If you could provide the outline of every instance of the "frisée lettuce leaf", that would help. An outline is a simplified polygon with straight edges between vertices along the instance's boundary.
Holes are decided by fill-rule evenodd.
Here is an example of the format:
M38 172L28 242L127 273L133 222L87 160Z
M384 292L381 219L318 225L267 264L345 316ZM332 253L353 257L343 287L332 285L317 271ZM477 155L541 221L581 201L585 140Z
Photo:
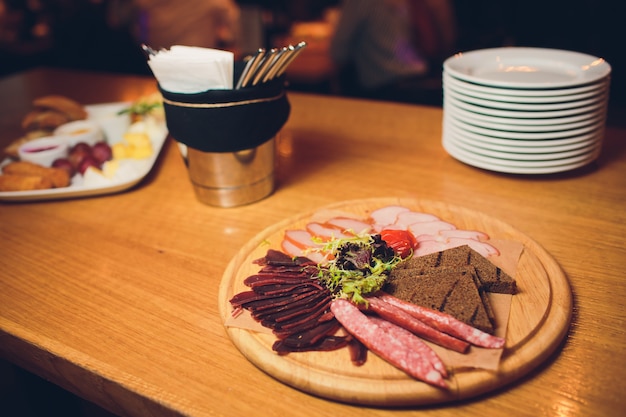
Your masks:
M322 250L331 252L335 257L325 265L319 267L317 278L330 290L334 297L347 299L356 304L368 304L364 296L374 293L380 290L386 281L390 271L403 260L389 247L379 234L364 234L348 238L334 239L324 245Z

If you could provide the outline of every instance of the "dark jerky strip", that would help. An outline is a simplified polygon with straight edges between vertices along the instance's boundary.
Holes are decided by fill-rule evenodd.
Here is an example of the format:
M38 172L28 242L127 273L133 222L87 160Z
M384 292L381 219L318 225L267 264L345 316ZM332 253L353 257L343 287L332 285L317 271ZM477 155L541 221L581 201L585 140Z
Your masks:
M314 265L313 261L305 257L300 256L295 258L280 251L269 249L264 257L253 261L253 263L261 265L271 265L280 266L284 265L288 266L293 265Z
M315 303L312 303L301 310L298 311L299 314L292 315L291 317L287 316L282 316L275 320L279 328L286 329L296 326L304 320L308 319L309 321L318 322L318 318L328 311L331 299L325 297Z
M262 306L273 302L270 300L278 300L278 302L272 304L278 304L280 303L285 304L284 300L285 296L291 300L298 300L302 295L313 294L317 292L317 289L309 287L309 288L303 287L305 288L299 288L287 294L277 295L272 295L262 294L255 291L245 291L237 294L230 299L230 303L235 307L254 308L258 305Z
M302 307L302 309L298 310L298 314L282 316L274 320L280 328L289 329L292 325L302 321L308 317L310 321L317 322L319 317L328 312L329 306L331 301L330 297L323 297L315 302Z
M304 346L309 346L314 344L325 336L333 334L341 327L337 320L331 320L303 332L293 334L283 339L282 340L285 346L298 348Z
M259 301L254 304L247 304L242 307L249 309L253 315L260 315L276 313L283 311L290 311L299 306L304 305L312 301L324 296L324 294L317 291L311 291L307 292L284 296L285 300L281 296L281 303L274 302L277 298L269 298Z
M270 274L274 273L279 274L300 274L308 276L312 276L316 275L320 271L316 265L282 265L278 266L274 265L265 265L259 270L259 274Z
M321 324L314 320L303 321L299 326L289 329L278 329L280 328L273 329L273 334L275 335L280 339L285 339L294 335L302 333L310 330L315 328Z
M321 290L326 288L317 281L309 278L297 279L299 280L291 279L284 280L272 278L271 279L261 280L254 280L246 284L252 289L254 289L268 285L296 286L302 285L306 285L317 288Z
M255 300L259 300L268 298L264 296L257 293L253 291L245 291L234 295L230 300L231 305L235 307L241 307L243 303L249 302Z
M281 339L276 341L273 346L273 350L282 355L294 352L321 351L333 351L344 347L350 343L351 337L349 336L326 336L315 344L299 347L286 346Z
M242 304L242 307L253 311L257 311L287 306L289 304L300 300L307 299L317 296L320 293L315 289L310 291L294 294L285 295L274 297L260 295L261 299L252 301Z
M248 277L244 280L244 284L248 286L253 286L259 283L287 283L308 282L313 281L311 278L304 274L282 274L273 272L271 273L267 273L252 275Z
M284 304L272 306L265 308L251 308L250 310L253 317L261 317L259 318L267 317L273 314L282 314L280 313L288 314L301 307L308 305L309 303L316 302L323 298L327 297L329 295L319 292L312 292L309 296L298 299L294 299L293 303Z
M271 327L276 335L282 338L287 337L289 334L296 333L312 328L323 323L329 320L322 321L318 320L319 316L323 315L324 311L318 312L313 315L308 315L300 316L288 323L281 323L273 322Z
M362 366L367 361L367 357L368 349L364 344L354 337L348 336L350 339L348 343L348 347L350 355L351 362L356 366Z
M312 300L308 303L300 305L295 311L297 311L302 314L308 314L310 315L316 312L323 312L330 302L331 299L329 295L322 293L319 297ZM291 316L292 319L296 315L282 315L282 314L274 318L278 323L289 322Z
M310 285L306 283L302 283L298 284L291 285L283 284L276 284L262 285L254 288L254 292L264 295L269 296L278 296L292 294L296 294L313 290L315 287Z
M272 329L274 334L278 337L282 339L294 334L308 330L334 319L334 315L328 310L322 310L321 312L309 315L299 316L287 325L283 325L286 323L268 322L262 321L261 323L265 326Z
M334 318L334 313L333 315L332 311L328 310L329 311L325 311L318 319L318 323L319 323L330 320L333 318Z

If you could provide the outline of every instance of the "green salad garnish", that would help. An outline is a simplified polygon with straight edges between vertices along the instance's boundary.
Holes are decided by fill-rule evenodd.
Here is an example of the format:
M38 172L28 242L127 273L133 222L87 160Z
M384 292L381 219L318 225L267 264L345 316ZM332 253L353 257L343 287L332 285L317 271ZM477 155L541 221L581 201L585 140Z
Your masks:
M335 257L327 264L319 267L317 278L333 293L334 297L347 299L357 304L367 304L365 295L374 293L380 290L386 281L390 271L403 260L386 243L378 234L366 234L348 238L334 239L324 245L321 250L331 252Z

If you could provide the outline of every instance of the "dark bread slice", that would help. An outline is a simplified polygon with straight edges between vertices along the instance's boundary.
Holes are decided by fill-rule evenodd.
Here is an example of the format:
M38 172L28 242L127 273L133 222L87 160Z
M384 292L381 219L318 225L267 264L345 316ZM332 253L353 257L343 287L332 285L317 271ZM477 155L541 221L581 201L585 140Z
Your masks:
M398 285L402 288L403 284L398 284L400 281L413 279L412 277L416 275L429 275L438 277L442 277L450 275L467 274L471 276L474 280L485 310L492 325L495 325L495 314L489 300L488 294L483 288L482 284L478 278L475 268L472 266L460 266L456 267L424 268L405 268L392 271L388 279L385 287L387 292L395 292Z
M412 303L444 312L472 326L488 333L493 333L494 325L485 305L479 289L479 284L472 267L462 269L450 269L441 274L441 272L420 274L410 269L393 270L383 290L394 296Z
M411 258L397 267L397 269L412 268L418 268L422 269L431 268L471 266L475 268L477 276L484 291L505 294L515 294L517 291L515 280L509 275L479 253L472 249L467 245L457 247L423 256Z

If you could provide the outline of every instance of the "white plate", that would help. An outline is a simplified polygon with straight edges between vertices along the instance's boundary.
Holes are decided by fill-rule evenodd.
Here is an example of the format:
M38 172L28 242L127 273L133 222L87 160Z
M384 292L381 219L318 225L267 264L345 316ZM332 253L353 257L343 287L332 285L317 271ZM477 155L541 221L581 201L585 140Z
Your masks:
M579 116L589 114L597 115L606 111L607 101L601 101L595 104L566 110L552 111L538 111L534 112L522 111L500 110L483 107L464 102L449 94L444 94L444 105L450 105L483 115L500 117L539 120L547 121L548 118L552 125L559 122L553 119L571 116Z
M444 88L444 94L452 96L465 102L496 109L510 110L533 111L563 110L590 105L601 101L605 101L609 98L606 89L601 89L583 99L572 100L568 101L554 102L519 103L510 101L504 101L494 100L490 98L482 98L469 95L457 88L451 85L446 85Z
M520 153L537 153L565 151L585 146L592 143L601 142L604 138L604 129L584 135L570 138L561 139L539 140L530 140L504 139L475 134L458 128L450 123L444 123L443 128L445 134L452 134L462 138L466 142L479 144L483 147L488 147L494 149L507 150Z
M464 91L492 96L494 99L498 97L503 97L515 102L532 102L537 99L542 100L554 100L556 101L565 99L569 96L581 94L592 94L596 90L609 87L610 83L610 77L598 81L581 87L549 89L516 89L495 87L476 84L462 79L457 78L444 70L443 73L443 81L449 83L462 87Z
M501 87L525 89L550 89L582 86L596 82L609 76L611 72L611 67L604 59L597 57L577 52L554 49L519 47L504 47L471 51L457 54L447 59L444 63L444 70L453 75L457 78L483 85Z
M506 161L494 158L482 157L464 150L445 139L442 143L445 150L456 159L469 165L496 172L515 174L548 174L569 171L587 165L597 159L600 153L600 149L587 155L580 157L560 160L556 162L552 162L546 161L541 164L530 165L512 161Z
M604 120L591 125L576 129L548 132L519 132L490 129L477 126L467 123L460 119L456 118L448 113L444 113L444 122L447 121L453 124L462 130L486 136L508 139L539 140L547 140L581 136L601 129L604 125Z
M579 145L569 150L555 152L551 151L547 151L540 153L515 152L508 148L504 147L499 147L495 150L492 146L473 141L468 141L461 136L446 131L445 139L463 149L474 154L506 160L521 161L532 161L536 162L545 161L553 161L567 159L588 154L598 149L602 144L598 142L592 142L585 144L581 147Z
M497 124L504 124L511 127L511 130L516 130L512 127L519 127L523 128L536 127L540 129L551 131L558 130L567 129L570 124L585 122L606 117L605 109L600 108L594 112L584 113L577 115L556 118L536 119L524 119L513 117L506 117L486 115L467 110L456 105L450 100L444 100L443 107L445 112L454 112L457 116L466 120L471 120L482 121Z
M168 133L165 122L159 124L157 131L153 132L150 137L153 148L153 152L151 156L145 159L137 160L133 160L129 159L120 161L120 170L130 173L124 177L108 181L104 183L85 186L74 180L70 186L62 188L56 188L43 190L4 192L0 192L0 201L30 201L53 200L102 195L114 193L128 189L140 182L151 170L167 137ZM97 110L99 106L109 106L110 103L101 105L97 104L95 105L85 106L88 113L92 110Z
M445 110L445 113L459 120L472 125L490 129L501 130L511 132L552 132L575 129L584 127L601 122L605 122L606 118L603 114L593 117L568 123L549 125L516 125L517 119L512 119L508 122L502 122L510 119L502 118L491 118L487 116L483 117L470 112L464 112L463 110L448 106ZM497 119L497 122L492 121Z
M593 155L597 155L600 150L600 145L596 146L584 154L579 154L566 158L560 158L544 160L530 160L513 159L510 154L505 158L492 156L482 153L478 153L478 149L463 146L458 143L449 140L449 138L445 138L444 142L469 155L475 160L495 164L499 166L503 166L519 168L543 168L571 164L589 160Z

